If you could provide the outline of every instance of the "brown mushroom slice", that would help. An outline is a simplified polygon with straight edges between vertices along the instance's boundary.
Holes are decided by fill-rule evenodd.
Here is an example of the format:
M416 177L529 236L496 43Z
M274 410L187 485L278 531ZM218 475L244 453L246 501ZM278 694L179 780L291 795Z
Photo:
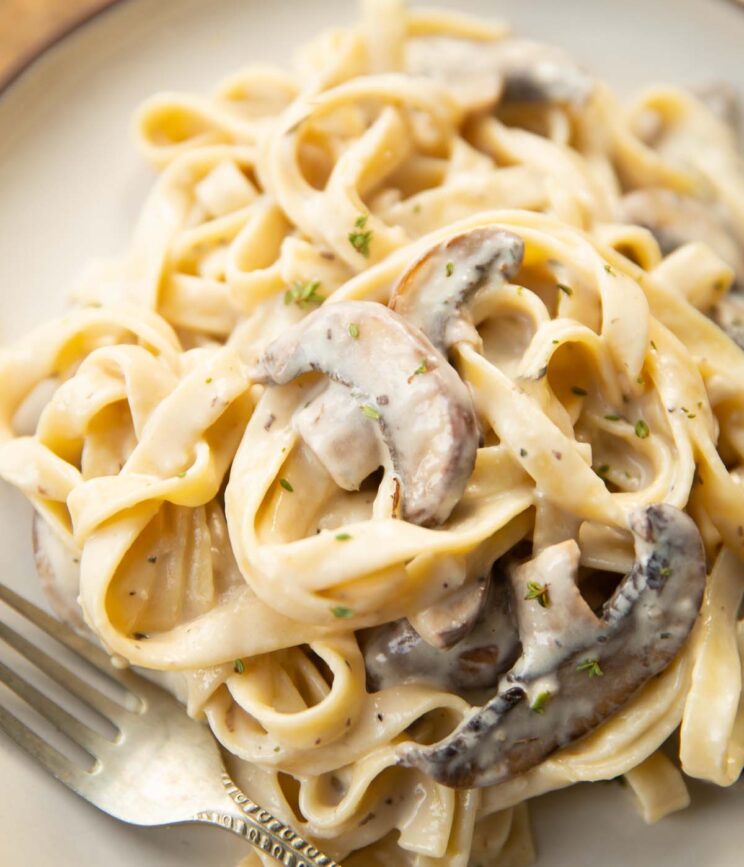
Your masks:
M711 313L711 318L740 348L744 349L744 291L737 288L716 304Z
M453 237L432 248L405 272L394 291L390 306L422 331L439 350L445 354L453 344L459 341L477 339L472 324L467 320L463 307L477 291L487 286L502 285L518 273L524 257L524 243L519 236L496 227L481 227Z
M739 282L744 283L744 252L729 228L723 215L717 213L714 206L663 188L652 188L633 192L624 197L621 204L622 219L648 228L656 239L663 254L667 255L686 243L697 241L703 241L724 261L734 269Z
M650 678L664 670L683 644L697 618L705 582L705 556L699 532L691 517L663 503L634 511L629 522L635 538L636 561L597 618L568 587L574 575L551 567L561 560L575 570L570 552L547 549L538 556L539 564L516 566L511 575L524 653L502 680L496 696L465 719L448 738L430 747L405 747L398 760L401 765L419 768L439 782L454 787L479 787L500 783L536 765L554 751L582 737L622 707ZM543 608L526 586L538 567L548 570L542 581L549 584L550 604ZM531 603L529 619L524 616L526 603ZM566 612L557 610L565 603Z
M519 639L509 604L509 592L505 580L493 580L490 584L486 602L476 623L467 635L454 646L447 649L436 648L422 638L407 619L403 619L367 630L361 636L369 689L375 691L408 683L427 684L444 690L460 693L493 688L504 674L513 664L519 653Z
M443 649L451 647L463 639L472 629L482 613L488 597L489 581L488 576L481 576L474 580L466 581L463 585L428 607L410 618L411 624L419 635L433 647Z
M382 442L370 420L360 411L358 405L349 400L348 388L332 381L327 389L296 414L293 420L295 428L307 446L311 449L339 487L349 491L358 491L363 481L382 464Z
M694 88L693 93L722 121L738 136L740 131L741 111L739 96L735 87L728 82L716 81Z
M527 40L505 40L496 47L496 66L503 80L502 101L538 104L559 104L580 106L587 100L593 89L593 78L578 66L569 54L559 48Z
M35 563L41 587L52 608L59 618L78 631L86 629L78 599L79 594L80 572L79 557L68 548L55 534L47 522L36 512L32 524L32 541Z
M349 301L323 305L274 341L264 351L257 379L269 383L284 384L309 371L321 372L346 389L349 403L363 416L386 447L399 484L401 516L406 520L426 527L443 524L462 495L474 466L479 434L470 392L454 370L419 330L389 308L373 302ZM348 461L348 453L326 455L326 467L332 476L343 476L343 470L332 465Z

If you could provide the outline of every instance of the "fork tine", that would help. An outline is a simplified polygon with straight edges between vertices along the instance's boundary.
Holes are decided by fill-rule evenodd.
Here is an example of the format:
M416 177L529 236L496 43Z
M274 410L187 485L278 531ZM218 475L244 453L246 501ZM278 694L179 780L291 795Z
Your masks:
M115 680L117 676L112 668L108 654L76 633L35 605L17 594L4 584L0 583L0 599L36 626L82 657L100 671Z
M76 676L22 636L10 628L7 624L0 622L0 638L53 680L66 689L105 718L114 723L128 712L123 706L117 703L91 685Z
M0 680L18 696L50 722L60 731L87 751L91 758L96 758L96 754L104 744L104 738L65 710L47 696L38 690L19 675L0 662Z
M70 787L76 789L82 781L85 771L77 767L23 723L8 710L0 706L0 729L12 739L31 756L43 765L59 780Z

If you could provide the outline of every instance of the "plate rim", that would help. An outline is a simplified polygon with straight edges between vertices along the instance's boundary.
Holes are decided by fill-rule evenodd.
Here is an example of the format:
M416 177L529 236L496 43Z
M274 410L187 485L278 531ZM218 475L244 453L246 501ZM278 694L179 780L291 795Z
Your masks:
M32 43L30 47L21 53L0 78L0 100L21 79L30 68L71 35L93 23L113 9L123 4L127 0L100 0L99 4L93 7L80 15L75 16L66 23L50 31L45 37Z
M102 0L102 5L90 9L80 17L75 17L61 27L51 31L48 36L38 42L33 44L31 48L21 54L4 75L0 77L0 103L6 97L9 91L25 76L27 72L75 33L95 23L111 11L124 5L128 0ZM724 3L737 9L744 15L744 0L714 0L718 3Z

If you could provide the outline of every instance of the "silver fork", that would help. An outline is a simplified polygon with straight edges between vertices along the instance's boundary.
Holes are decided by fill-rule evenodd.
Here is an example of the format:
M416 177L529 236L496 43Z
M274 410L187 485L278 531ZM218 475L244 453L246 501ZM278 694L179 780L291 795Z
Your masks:
M0 681L96 761L89 770L65 756L0 704L0 728L61 782L106 813L133 825L153 826L187 822L202 822L216 825L243 837L287 867L336 867L340 866L239 790L227 774L216 743L207 727L189 718L180 704L168 693L130 670L116 670L105 652L0 583L0 600L130 693L129 710L81 678L0 620L0 638L38 669L117 728L113 741L93 730L8 667L0 662Z

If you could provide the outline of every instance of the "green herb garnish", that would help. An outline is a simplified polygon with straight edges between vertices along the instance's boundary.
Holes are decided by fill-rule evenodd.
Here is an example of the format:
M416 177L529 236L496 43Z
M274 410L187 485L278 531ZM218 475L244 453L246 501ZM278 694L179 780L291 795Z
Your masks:
M648 437L650 433L649 425L643 420L638 420L635 425L635 435L639 438L644 439Z
M604 267L605 271L612 276L616 276L616 273L610 264L605 264Z
M372 230L364 230L369 216L365 214L359 216L355 221L355 225L356 229L348 234L348 240L357 252L366 258L370 256L370 244L373 234Z
M448 277L452 276L452 275L454 271L454 262L450 260L446 263L445 270L446 276Z
M589 393L584 389L577 386L572 386L571 391L574 395L581 396L585 396Z
M375 420L379 420L381 416L380 412L374 407L368 404L366 404L361 406L361 410L365 416L371 419Z
M550 601L548 585L542 585L536 582L528 582L527 587L527 593L524 600L537 600L541 607L546 608L550 606Z
M604 419L610 421L616 422L621 420L621 416L613 414L609 414L604 416Z
M353 610L347 607L341 606L337 606L330 609L335 618L347 618L353 616Z
M294 489L291 483L285 478L280 478L279 481L280 486L289 492L294 492Z
M348 332L350 336L354 339L358 339L360 334L359 326L355 323L350 323L348 327Z
M564 293L569 296L573 296L573 289L565 284L557 283L557 288Z
M531 710L536 713L543 714L552 697L550 691L546 691L539 693L530 707Z
M304 282L296 281L291 288L286 291L284 297L284 304L288 305L294 302L303 309L312 304L322 304L325 299L325 297L317 293L321 285L320 280L309 280Z
M349 534L344 532L342 532L335 535L335 539L339 541L346 541L351 539L353 537Z
M245 670L245 666L242 659L236 659L233 664L233 668L234 672L239 674L243 674Z
M586 659L578 664L576 670L583 672L588 672L590 678L603 676L603 673L597 659Z

